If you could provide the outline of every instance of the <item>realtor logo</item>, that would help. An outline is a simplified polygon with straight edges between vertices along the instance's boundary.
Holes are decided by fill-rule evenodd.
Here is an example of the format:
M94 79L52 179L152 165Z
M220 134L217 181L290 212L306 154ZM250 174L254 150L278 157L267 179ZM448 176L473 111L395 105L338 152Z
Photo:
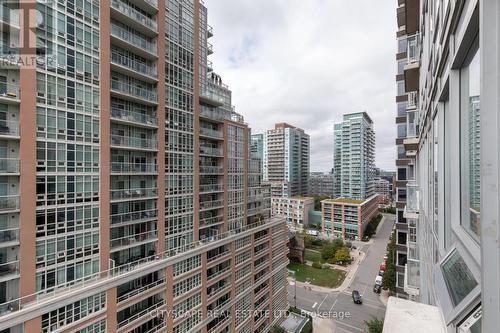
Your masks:
M28 0L4 0L0 2L0 68L24 67L23 68L52 63L56 61L56 53L54 49L54 39L57 38L57 26L56 22L57 14L55 3L50 0L46 1Z

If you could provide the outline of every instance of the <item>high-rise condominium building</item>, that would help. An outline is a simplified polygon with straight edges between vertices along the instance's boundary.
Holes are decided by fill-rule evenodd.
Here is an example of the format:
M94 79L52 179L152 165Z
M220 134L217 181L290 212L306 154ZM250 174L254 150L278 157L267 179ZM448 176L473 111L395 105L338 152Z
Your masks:
M375 167L375 134L373 128L373 122L366 112L358 112L360 113L344 114L342 122L334 125L334 167L333 171L335 184L334 191L334 197L341 197L359 200L369 199L374 193L374 183L373 183Z
M0 178L0 332L45 332L268 332L279 318L247 310L281 310L286 308L286 227L282 218L270 219L270 195L261 191L260 161L250 158L250 130L231 105L231 92L214 72L207 58L213 51L208 39L214 34L207 24L207 9L200 0L70 1L23 1L0 2L2 33L0 37ZM37 62L29 63L29 55L38 56ZM25 39L36 33L36 43Z
M285 123L275 124L275 128L267 131L264 135L263 150L263 175L264 181L275 182L285 182L291 196L300 196L307 195L308 191L308 186L310 162L310 137L301 129Z
M334 186L334 179L332 173L312 172L311 171L309 181L309 195L320 195L333 196Z
M250 150L253 155L261 160L261 173L263 170L263 166L264 160L263 155L264 145L264 135L262 134L252 134L251 137L251 143Z
M398 266L405 268L402 286L411 298L427 305L406 301L405 305L388 303L384 332L399 332L396 324L405 321L405 327L415 327L410 318L426 309L439 313L435 321L425 320L426 332L457 332L464 333L497 332L500 324L500 285L498 274L500 268L499 229L499 124L498 119L500 100L500 52L498 46L500 42L500 1L399 1L398 14L399 29L398 36L402 51L398 58L405 59L403 78L404 92L399 99L407 103L407 137L400 140L402 158L398 160L398 174L409 177L405 195L406 203L402 208L404 220L399 220L402 227L397 230L398 234L406 233L407 258L398 252ZM415 137L408 137L416 126L421 130ZM397 238L404 247L405 236ZM407 102L402 96L408 96Z

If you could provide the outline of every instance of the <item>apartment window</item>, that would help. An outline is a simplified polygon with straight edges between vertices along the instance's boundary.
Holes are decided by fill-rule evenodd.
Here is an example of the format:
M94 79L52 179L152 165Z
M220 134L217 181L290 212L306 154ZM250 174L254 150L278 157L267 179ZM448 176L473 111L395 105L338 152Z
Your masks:
M400 245L406 245L407 243L407 233L398 231L397 238L397 243Z
M407 116L407 102L400 102L398 103L397 104L397 115L398 117L402 117Z
M397 173L397 180L402 181L407 180L407 169L405 168L398 168Z
M397 84L397 96L402 96L406 94L405 86L405 82L403 81L398 81Z
M475 288L478 284L471 271L457 250L456 250L442 263L441 267L443 275L452 303L456 306Z
M481 185L480 170L481 163L480 148L481 133L480 122L480 51L476 50L470 57L470 61L461 71L461 139L462 143L460 144L462 151L461 161L462 225L479 243L480 229L480 205L481 201L480 194Z
M398 40L398 53L402 53L407 51L407 42L406 38L402 38Z
M397 126L398 134L398 138L406 138L407 136L407 125L405 124L401 124Z

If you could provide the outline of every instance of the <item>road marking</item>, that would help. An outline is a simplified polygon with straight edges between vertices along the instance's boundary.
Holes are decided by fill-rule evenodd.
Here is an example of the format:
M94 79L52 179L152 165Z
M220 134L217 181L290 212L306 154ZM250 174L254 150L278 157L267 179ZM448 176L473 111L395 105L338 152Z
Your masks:
M365 285L365 287L363 291L362 295L365 295L365 293L367 289L367 285Z
M317 302L315 302L312 307L314 310L315 306L316 308Z
M330 295L328 294L326 294L322 302L319 304L318 309L322 307L320 306L324 303L325 299Z
M331 313L338 300L338 297L333 304L329 311Z

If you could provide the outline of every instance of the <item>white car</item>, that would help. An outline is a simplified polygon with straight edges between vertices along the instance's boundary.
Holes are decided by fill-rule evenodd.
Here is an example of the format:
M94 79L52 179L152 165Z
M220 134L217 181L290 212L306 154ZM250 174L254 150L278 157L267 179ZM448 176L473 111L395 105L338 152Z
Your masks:
M375 284L377 284L381 285L382 283L382 276L378 275L375 280Z

